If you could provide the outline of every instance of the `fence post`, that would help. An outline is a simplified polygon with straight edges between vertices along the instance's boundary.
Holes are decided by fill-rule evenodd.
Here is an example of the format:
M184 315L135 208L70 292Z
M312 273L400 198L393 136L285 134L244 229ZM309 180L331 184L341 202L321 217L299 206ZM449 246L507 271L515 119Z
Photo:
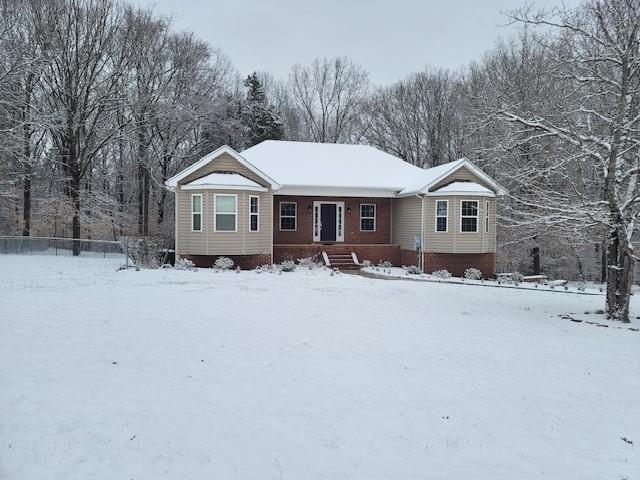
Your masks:
M128 270L129 267L129 251L128 238L126 237L124 237L125 241L125 256L126 254L125 266Z

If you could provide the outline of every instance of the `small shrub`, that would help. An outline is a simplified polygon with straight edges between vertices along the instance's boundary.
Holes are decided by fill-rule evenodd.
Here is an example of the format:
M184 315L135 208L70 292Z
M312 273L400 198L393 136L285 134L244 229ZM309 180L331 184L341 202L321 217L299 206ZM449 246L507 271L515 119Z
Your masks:
M153 269L158 268L163 264L166 256L167 247L167 241L161 238L146 237L138 238L127 237L120 240L123 251L127 251L129 256L134 263L138 271L141 268L149 268Z
M231 258L223 256L219 256L215 261L213 267L217 270L228 270L232 268L233 268L234 264L233 260Z
M517 285L523 281L524 276L519 272L513 272L510 276L510 281Z
M464 277L465 279L474 280L481 280L483 276L481 271L475 268L467 268L464 273Z
M433 272L432 275L439 278L443 279L447 279L451 278L451 274L445 269L441 269L443 270L438 270Z
M196 269L194 264L191 260L184 258L177 258L175 262L174 268L178 270L184 270L195 271Z
M372 266L372 262L369 260L363 260L361 263L362 267L370 267Z
M583 292L586 290L586 287L585 283L581 283L577 286L577 290Z
M403 267L407 274L415 275L420 274L422 273L419 267L414 265L411 265Z
M236 266L235 272L238 273L240 273L241 270L239 266Z
M386 268L390 268L394 265L391 262L387 261L379 261L378 265L379 267L384 269Z
M298 265L302 268L307 268L310 270L320 268L324 265L319 261L319 255L310 256L298 259Z
M273 266L269 264L265 264L257 267L253 270L257 273L272 273L274 270Z
M280 272L292 272L296 269L296 265L294 261L292 260L285 260L280 264L279 268Z

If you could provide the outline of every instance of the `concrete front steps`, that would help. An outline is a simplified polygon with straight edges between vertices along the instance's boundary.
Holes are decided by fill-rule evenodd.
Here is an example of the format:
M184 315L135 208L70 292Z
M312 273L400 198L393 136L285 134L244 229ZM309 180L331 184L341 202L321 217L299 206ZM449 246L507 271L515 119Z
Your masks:
M342 270L356 270L360 269L360 267L356 254L352 252L350 253L328 253L323 250L322 255L326 266L337 269Z

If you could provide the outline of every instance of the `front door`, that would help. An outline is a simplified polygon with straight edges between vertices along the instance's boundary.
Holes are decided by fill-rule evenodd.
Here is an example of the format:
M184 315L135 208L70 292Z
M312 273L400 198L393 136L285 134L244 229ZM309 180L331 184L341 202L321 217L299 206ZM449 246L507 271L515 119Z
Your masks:
M320 234L320 240L324 242L336 242L336 217L337 207L335 203L322 203L320 206L320 219L321 223Z

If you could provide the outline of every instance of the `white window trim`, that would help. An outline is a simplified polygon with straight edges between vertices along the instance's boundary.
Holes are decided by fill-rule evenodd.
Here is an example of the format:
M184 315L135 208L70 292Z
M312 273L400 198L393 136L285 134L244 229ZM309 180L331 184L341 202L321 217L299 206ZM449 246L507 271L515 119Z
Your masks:
M260 231L260 222L259 218L260 210L260 196L250 195L249 198L248 212L249 216L249 222L248 229L249 233L256 233ZM254 198L258 199L257 200L257 212L252 214L251 209L251 200ZM257 225L257 229L252 231L251 226L251 219L253 215L255 215L257 220L256 225Z
M359 227L361 232L367 232L371 233L376 232L377 228L377 204L373 203L361 203L360 206L360 223ZM374 210L374 214L373 217L363 217L362 214L362 207L364 206L373 206ZM362 227L362 220L365 219L370 219L373 218L373 230L363 230Z
M313 201L313 242L321 242L321 206L324 204L331 204L336 205L336 242L344 242L344 235L346 215L345 210L345 202L321 201ZM319 225L316 224L316 219L319 223Z
M214 194L214 210L213 214L214 232L225 233L234 233L238 231L238 194ZM218 197L235 197L235 210L233 214L235 218L234 226L234 230L217 230L217 218L218 212L216 211L217 205ZM223 212L219 215L232 215L232 213L227 212Z
M479 207L479 200L460 200L460 214L459 231L461 234L465 234L472 233L470 234L479 233L479 212L480 214ZM463 217L465 218L476 218L476 227L475 231L462 231L462 221L463 219L462 210L463 202L471 202L476 203L476 216L467 215Z
M196 232L198 233L203 231L203 221L204 217L203 213L204 209L203 200L203 194L191 194L190 198L191 216L191 232ZM193 207L193 201L194 197L200 197L200 212L194 212ZM195 231L194 227L194 222L193 222L195 213L200 215L200 229Z
M279 216L279 230L288 232L297 231L297 201L281 201L278 208ZM288 216L282 217L282 204L294 204L295 212L293 216ZM294 218L294 229L282 229L282 218Z
M490 202L486 200L485 207L485 233L489 233L490 229Z
M435 207L435 220L434 231L437 233L448 233L448 229L449 223L448 219L449 207L449 200L436 200ZM440 202L445 202L446 204L446 216L438 215L438 203ZM445 218L446 220L446 229L443 231L439 231L438 228L438 218Z

